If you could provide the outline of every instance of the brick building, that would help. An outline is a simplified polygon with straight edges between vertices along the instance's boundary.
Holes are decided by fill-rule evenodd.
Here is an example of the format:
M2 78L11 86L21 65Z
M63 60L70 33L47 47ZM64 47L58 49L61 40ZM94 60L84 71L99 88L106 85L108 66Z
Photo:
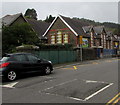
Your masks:
M114 36L111 32L106 32L105 27L103 26L89 26L89 25L84 23L79 20L75 19L72 19L68 17L65 17L60 15L58 16L57 16L51 24L46 31L43 36L48 38L48 44L63 44L68 43L72 44L77 47L81 46L80 45L80 37L82 37L82 47L85 48L91 48L108 49L112 49L119 48L119 42L118 38Z

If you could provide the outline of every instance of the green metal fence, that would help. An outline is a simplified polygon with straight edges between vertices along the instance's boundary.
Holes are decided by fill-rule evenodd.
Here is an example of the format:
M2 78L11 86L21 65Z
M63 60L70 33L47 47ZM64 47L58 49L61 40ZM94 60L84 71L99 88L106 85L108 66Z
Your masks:
M72 62L76 61L77 57L76 51L70 50L59 50L61 51L57 50L46 50L48 51L44 50L46 51L36 51L34 52L39 58L43 58L49 60L51 60L53 64L57 64L61 63Z

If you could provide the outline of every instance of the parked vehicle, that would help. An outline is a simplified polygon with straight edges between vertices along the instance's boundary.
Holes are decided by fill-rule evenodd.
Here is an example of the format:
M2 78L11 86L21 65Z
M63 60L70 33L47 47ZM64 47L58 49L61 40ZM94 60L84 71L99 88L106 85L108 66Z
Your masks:
M4 78L10 81L11 81L15 80L18 76L19 75L23 73L31 73L36 72L45 73L47 75L51 73L52 70L53 72L53 68L52 63L51 61L48 61L44 59L40 59L34 55L29 53L15 53L11 54L6 54L0 61L0 75Z

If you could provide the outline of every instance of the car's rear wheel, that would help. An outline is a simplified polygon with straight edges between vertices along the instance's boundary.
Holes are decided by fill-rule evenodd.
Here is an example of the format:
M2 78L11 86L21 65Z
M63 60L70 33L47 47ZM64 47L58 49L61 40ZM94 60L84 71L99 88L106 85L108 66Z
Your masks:
M7 74L7 79L10 81L14 81L17 77L17 75L15 71L9 71Z
M48 65L45 69L45 74L47 75L51 74L51 70L49 66Z

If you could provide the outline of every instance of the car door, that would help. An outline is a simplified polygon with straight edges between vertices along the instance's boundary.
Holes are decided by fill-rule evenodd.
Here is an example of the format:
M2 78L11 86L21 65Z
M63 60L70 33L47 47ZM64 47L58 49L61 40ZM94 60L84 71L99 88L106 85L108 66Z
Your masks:
M42 69L42 66L40 62L38 61L40 61L39 58L38 58L35 56L31 54L27 54L29 55L26 55L28 59L31 66L30 65L31 69L30 67L30 72L40 72L38 71Z
M28 60L24 54L17 54L12 56L13 64L12 62L13 66L11 67L15 69L19 71L17 72L22 72L20 73L27 72L30 68L30 62L29 64Z

